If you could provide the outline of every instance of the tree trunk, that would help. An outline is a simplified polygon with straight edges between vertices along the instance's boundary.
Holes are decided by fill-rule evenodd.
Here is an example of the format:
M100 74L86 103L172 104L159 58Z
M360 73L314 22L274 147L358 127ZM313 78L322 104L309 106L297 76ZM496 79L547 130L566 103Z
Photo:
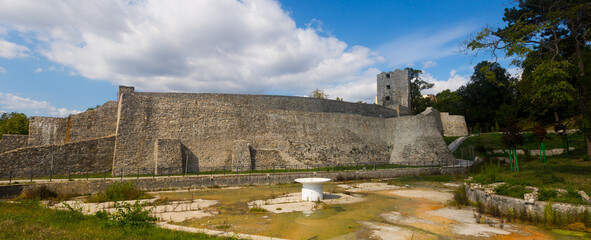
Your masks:
M582 53L581 46L578 42L575 46L575 51L577 62L577 67L579 71L578 81L579 85L579 95L578 99L579 103L579 109L581 113L583 118L589 119L591 116L589 109L587 107L587 89L585 85L585 68L584 63L582 57ZM591 159L591 132L587 129L582 129L586 137L587 156ZM575 35L575 40L578 40L577 35Z

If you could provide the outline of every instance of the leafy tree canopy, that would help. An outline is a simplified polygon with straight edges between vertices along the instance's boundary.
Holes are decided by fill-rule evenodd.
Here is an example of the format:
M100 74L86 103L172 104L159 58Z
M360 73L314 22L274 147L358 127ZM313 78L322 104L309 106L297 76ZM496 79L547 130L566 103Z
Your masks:
M523 90L523 98L532 105L544 106L528 109L535 112L534 116L544 116L544 109L555 109L563 106L576 104L580 115L579 127L587 134L587 154L591 156L591 105L589 89L591 88L591 2L587 0L519 0L516 6L505 10L503 20L507 25L497 29L486 27L467 42L467 48L476 51L484 50L490 53L496 58L496 53L500 50L507 56L513 58L513 64L523 69L522 81L520 89Z
M452 92L448 88L436 95L437 102L433 104L436 109L442 112L447 112L452 115L464 115L464 108L462 98L457 91Z
M324 90L316 89L311 92L310 92L309 96L313 98L324 99L328 99L329 95L324 92Z
M514 95L514 89L512 86L515 79L512 79L505 69L501 67L498 63L484 61L477 64L474 68L474 72L470 78L470 82L458 89L457 93L461 97L465 107L465 116L468 123L472 126L479 122L481 126L492 126L500 106L509 104L513 101Z
M405 68L409 71L410 79L411 79L409 88L409 92L411 100L411 104L414 115L415 114L419 113L425 110L429 106L431 105L431 101L422 97L421 91L432 88L434 85L433 83L429 83L421 78L420 75L423 73L422 70L411 68Z
M13 112L11 113L3 113L0 117L0 136L3 134L14 134L27 135L29 128L29 121L26 115L22 113Z

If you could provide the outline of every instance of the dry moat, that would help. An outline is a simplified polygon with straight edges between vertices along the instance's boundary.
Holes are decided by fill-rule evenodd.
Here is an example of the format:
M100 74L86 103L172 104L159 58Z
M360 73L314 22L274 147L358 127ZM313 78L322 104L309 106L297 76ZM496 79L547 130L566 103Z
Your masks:
M356 181L331 183L325 184L325 199L320 202L301 202L301 184L295 184L233 188L212 188L193 190L152 192L156 199L147 201L157 201L161 204L154 209L154 214L162 220L171 224L195 228L288 239L580 239L573 236L563 235L538 227L512 222L506 222L490 216L478 214L473 208L463 208L459 209L448 204L453 197L454 184L423 182L407 185L389 185L385 182ZM99 206L73 202L69 204L77 204L91 211L109 207L108 203Z

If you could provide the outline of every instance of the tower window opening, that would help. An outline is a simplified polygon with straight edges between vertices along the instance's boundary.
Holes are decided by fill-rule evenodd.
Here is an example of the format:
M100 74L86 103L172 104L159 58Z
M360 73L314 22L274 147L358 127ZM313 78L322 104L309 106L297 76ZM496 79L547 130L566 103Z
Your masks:
M390 96L386 96L385 99L387 101L391 100L390 99Z
M390 74L386 74L386 78L390 78Z
M386 85L386 89L390 89L391 88L390 85Z

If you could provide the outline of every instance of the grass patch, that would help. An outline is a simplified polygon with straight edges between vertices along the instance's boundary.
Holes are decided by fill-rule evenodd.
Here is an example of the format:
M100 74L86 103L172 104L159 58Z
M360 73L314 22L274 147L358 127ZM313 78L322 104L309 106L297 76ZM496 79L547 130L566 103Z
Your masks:
M152 196L144 192L145 191L138 190L134 184L130 182L117 182L108 186L105 192L93 195L88 198L87 202L99 202L118 201L133 200L151 198Z
M141 227L125 226L118 225L112 226L108 226L95 216L85 216L73 211L65 211L48 209L42 206L36 201L22 201L17 203L0 202L0 225L2 229L0 232L0 239L232 239L230 238L219 238L203 234L189 233L158 228L151 225Z
M414 182L421 181L442 182L450 182L459 181L463 180L464 176L460 175L420 175L418 176L409 176L401 177L388 181L389 186L390 185L394 185L402 183Z
M533 191L531 190L527 190L525 186L521 185L505 184L499 186L495 189L497 194L507 196L518 198L524 198L525 193L530 193Z
M500 141L502 134L500 133L488 133L486 134L481 134L467 138L457 149L474 145L476 149L482 150L505 149L506 147L502 145ZM525 140L524 144L518 147L518 149L531 150L539 150L539 142L534 134L529 132L527 133L523 133ZM585 148L585 142L584 135L579 132L568 134L569 146L581 149ZM544 140L547 149L563 148L563 141L562 137L554 133L547 134L548 139Z
M547 163L542 163L537 159L527 161L523 158L519 158L519 172L512 171L508 163L500 163L495 160L491 161L485 159L485 163L470 172L474 182L485 184L489 184L497 182L505 182L510 186L518 185L525 186L532 186L540 188L539 199L543 201L547 201L562 202L578 204L586 204L581 198L576 190L582 190L591 194L591 181L588 180L591 173L591 162L586 160L586 153L585 149L578 149L567 154L547 157ZM568 194L561 197L556 196L553 189L571 189Z
M584 238L586 239L591 238L591 234L583 232L566 230L560 229L552 229L551 231L557 234L569 236L579 237Z
M460 137L458 136L444 136L443 138L446 144L448 145L452 143L454 141Z
M567 193L559 195L556 190L547 188L539 189L538 200L543 201L561 202L568 203L586 205L590 204L583 200L576 190L572 189L574 188L567 189Z
M265 209L260 207L252 207L254 208L251 208L250 207L249 212L254 213L262 213L269 212Z

